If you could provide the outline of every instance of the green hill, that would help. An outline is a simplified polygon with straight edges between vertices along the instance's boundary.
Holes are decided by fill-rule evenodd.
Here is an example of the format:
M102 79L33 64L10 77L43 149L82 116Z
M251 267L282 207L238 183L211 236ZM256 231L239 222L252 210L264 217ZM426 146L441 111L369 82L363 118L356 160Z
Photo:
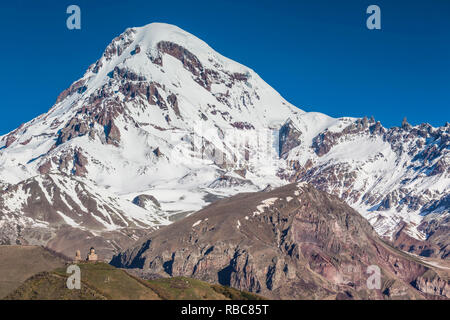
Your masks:
M155 280L143 280L131 275L122 269L118 269L108 264L99 262L100 263L84 263L78 264L81 270L81 290L68 290L66 283L68 275L65 268L59 268L53 271L38 273L27 280L17 289L4 298L10 300L45 300L49 299L56 300L139 300L205 300L229 299L238 300L257 300L262 298L256 295L220 285L210 284L199 280L182 277L167 278Z

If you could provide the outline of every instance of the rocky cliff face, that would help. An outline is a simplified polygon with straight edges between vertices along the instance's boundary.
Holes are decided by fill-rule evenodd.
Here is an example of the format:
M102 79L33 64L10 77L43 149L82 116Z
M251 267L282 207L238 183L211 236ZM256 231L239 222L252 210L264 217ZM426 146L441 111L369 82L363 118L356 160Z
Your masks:
M417 278L412 284L419 290L427 294L434 296L443 296L450 299L450 283L448 278L442 277L434 271L430 270L424 274Z
M220 200L187 218L152 233L137 244L114 257L111 264L128 268L139 268L144 273L166 276L189 276L258 293L268 297L289 299L360 298L368 299L399 298L425 298L424 292L431 293L431 289L424 289L423 276L430 268L413 257L396 250L380 240L370 224L355 211L336 197L329 195L303 183L289 185L266 192L240 194L231 198ZM382 283L380 289L370 290L367 286L368 270L375 265L381 269ZM429 287L437 288L433 294L445 297L447 292L438 288L448 285L448 279L437 276ZM415 280L416 287L410 285Z

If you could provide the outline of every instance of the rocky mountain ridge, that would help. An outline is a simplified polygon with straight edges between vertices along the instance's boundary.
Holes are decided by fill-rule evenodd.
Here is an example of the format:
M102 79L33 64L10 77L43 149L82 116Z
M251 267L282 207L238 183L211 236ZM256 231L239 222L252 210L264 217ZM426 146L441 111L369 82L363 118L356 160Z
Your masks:
M411 255L405 254L382 241L368 222L358 213L336 197L320 191L304 183L296 183L265 192L247 193L220 200L181 221L176 222L149 234L134 245L115 256L111 262L114 266L140 269L142 273L164 276L187 276L252 292L276 299L416 299L450 297L449 268L430 265ZM376 267L381 271L380 287L376 288L369 287L370 277Z

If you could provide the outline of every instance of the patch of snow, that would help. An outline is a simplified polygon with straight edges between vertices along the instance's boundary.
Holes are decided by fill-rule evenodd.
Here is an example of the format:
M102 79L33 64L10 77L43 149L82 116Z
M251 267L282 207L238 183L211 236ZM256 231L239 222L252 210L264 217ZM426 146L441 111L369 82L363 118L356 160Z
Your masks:
M199 220L195 222L192 226L193 228L200 224L202 221L203 220Z

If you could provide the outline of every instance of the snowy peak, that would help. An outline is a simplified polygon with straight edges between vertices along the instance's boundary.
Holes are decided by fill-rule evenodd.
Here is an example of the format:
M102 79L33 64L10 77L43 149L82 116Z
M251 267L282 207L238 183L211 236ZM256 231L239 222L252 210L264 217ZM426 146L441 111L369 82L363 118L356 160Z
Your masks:
M162 23L152 23L143 27L130 28L112 41L103 54L104 61L111 61L115 64L122 62L132 55L138 54L141 52L150 55L153 60L161 58L161 50L164 43L173 43L190 53L193 58L203 63L205 68L213 69L218 67L229 70L231 72L246 73L252 70L223 56L216 52L208 45L203 41L176 26Z
M190 100L195 93L204 99L207 104L198 106L203 113L217 104L225 104L226 107L237 108L255 106L248 111L248 116L255 117L264 124L268 121L273 121L278 125L288 117L291 109L301 112L288 103L274 90L268 85L252 70L221 55L208 46L205 42L173 25L158 23L153 23L143 27L127 29L123 34L116 38L109 44L101 58L89 68L84 77L65 93L60 96L59 101L74 93L89 95L105 85L110 85L112 77L119 81L147 82L157 88L150 89L159 93L158 84L163 87L162 99L172 94ZM160 102L157 95L151 98L155 103ZM186 96L188 90L193 93ZM257 114L250 113L258 110ZM193 110L186 110L186 114Z

